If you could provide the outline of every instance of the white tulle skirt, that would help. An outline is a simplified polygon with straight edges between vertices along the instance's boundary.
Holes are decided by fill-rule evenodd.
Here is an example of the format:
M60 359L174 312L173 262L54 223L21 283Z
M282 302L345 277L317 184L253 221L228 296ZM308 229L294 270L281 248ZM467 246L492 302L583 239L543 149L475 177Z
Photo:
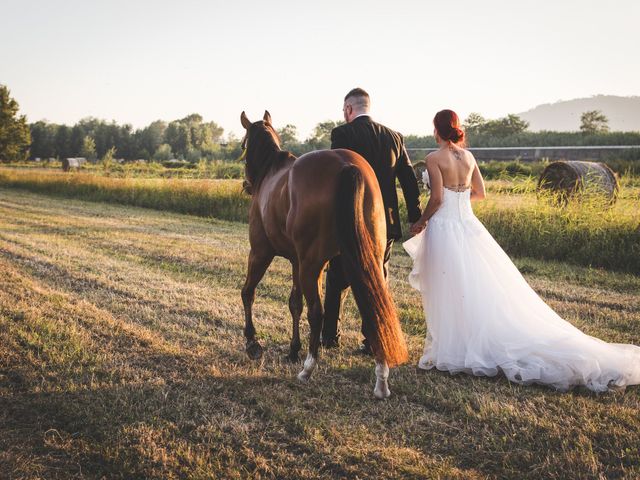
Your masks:
M513 382L546 384L563 391L580 384L594 391L640 383L640 347L621 344L610 344L585 334L561 318L534 292L509 258L472 212L461 218L437 212L424 231L403 244L415 263L409 278L410 284L421 292L427 324L427 336L419 367L492 376L501 371Z

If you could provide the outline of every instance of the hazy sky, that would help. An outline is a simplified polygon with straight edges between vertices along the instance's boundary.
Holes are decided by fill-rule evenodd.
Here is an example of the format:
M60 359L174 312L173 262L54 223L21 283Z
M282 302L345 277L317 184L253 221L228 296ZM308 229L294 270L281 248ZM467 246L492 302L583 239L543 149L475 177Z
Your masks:
M489 118L524 111L539 104L597 94L640 95L640 0L543 0L458 0L454 2L423 0L227 1L99 0L0 0L0 82L7 85L30 121L43 120L71 124L88 115L141 127L157 119L172 120L197 112L240 135L239 114L244 108L251 119L257 119L268 108L277 128L288 123L296 125L303 139L318 121L340 118L344 93L359 85L371 93L374 118L404 133L426 134L432 131L431 119L437 110L450 107L464 116L476 110Z

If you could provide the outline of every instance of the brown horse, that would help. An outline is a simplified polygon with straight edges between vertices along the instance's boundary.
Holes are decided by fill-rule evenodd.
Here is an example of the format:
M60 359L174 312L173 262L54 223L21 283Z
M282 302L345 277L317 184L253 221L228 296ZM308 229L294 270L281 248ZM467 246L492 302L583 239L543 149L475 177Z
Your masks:
M246 158L245 187L252 196L249 218L250 250L246 282L242 290L245 318L246 351L251 359L261 358L262 348L257 340L251 312L257 286L276 254L286 258L292 263L293 281L289 304L294 326L288 359L297 361L300 348L299 321L303 309L302 296L306 299L310 329L309 352L298 377L302 382L309 379L317 363L323 317L321 298L322 271L330 259L340 254L376 360L376 386L373 392L378 399L390 396L387 380L389 368L407 360L407 351L397 314L383 274L383 260L386 242L386 229L383 202L376 176L365 159L350 150L330 150L310 152L298 158L280 148L279 138L273 127L269 113L265 112L263 120L252 123L242 111L241 123L247 131L243 141L243 154Z

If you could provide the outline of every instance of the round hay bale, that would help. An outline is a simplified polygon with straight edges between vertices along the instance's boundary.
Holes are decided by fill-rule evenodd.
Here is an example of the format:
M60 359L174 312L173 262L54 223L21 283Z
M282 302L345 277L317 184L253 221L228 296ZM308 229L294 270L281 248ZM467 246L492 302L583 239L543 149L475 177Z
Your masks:
M616 201L619 185L616 175L606 164L598 162L576 161L557 161L549 164L543 171L538 182L538 193L552 193L557 203L563 204L576 195L595 195L602 196L612 203Z
M61 163L63 171L67 172L71 170L72 169L77 170L87 161L83 158L64 158Z

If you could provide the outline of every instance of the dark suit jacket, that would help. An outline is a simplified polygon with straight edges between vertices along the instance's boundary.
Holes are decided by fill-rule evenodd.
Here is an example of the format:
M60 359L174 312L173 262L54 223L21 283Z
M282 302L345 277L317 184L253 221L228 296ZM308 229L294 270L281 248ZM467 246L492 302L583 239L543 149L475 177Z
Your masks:
M419 197L419 190L415 174L404 145L404 141L402 135L382 125L375 122L368 116L360 116L349 123L334 128L331 133L332 149L342 148L351 150L363 156L372 167L376 175L380 186L385 207L388 239L400 239L402 235L401 222L398 209L398 202L396 186L396 178L399 180L407 207L409 223L413 223L419 219L421 215Z

